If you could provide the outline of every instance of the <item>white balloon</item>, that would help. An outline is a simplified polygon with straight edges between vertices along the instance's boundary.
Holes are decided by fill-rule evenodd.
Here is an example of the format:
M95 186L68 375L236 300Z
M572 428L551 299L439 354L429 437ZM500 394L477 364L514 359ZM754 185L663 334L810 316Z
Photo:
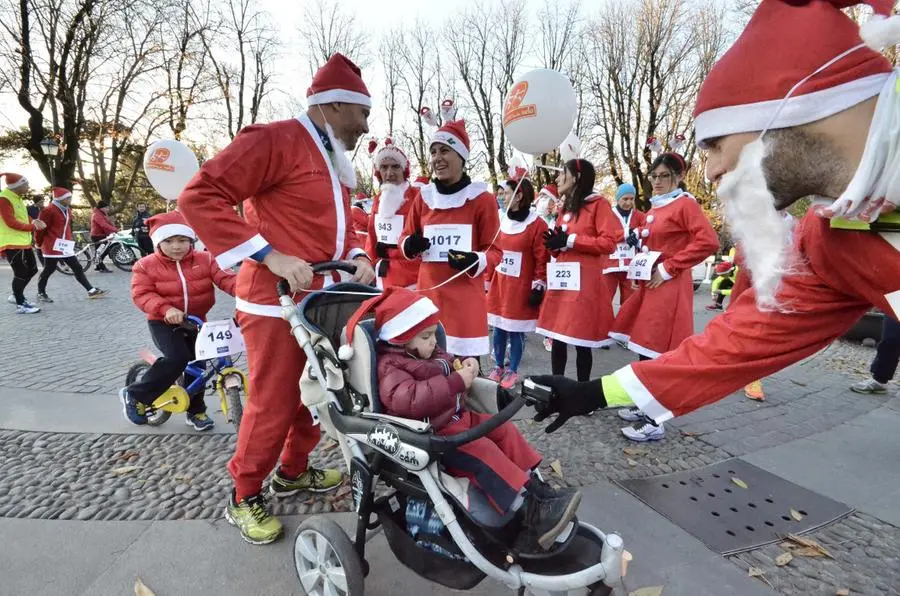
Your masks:
M581 147L581 141L573 132L568 135L559 148L561 158L563 162L567 162L573 159L580 157Z
M199 163L194 153L186 146L178 141L169 139L155 142L146 150L144 158L144 169L147 179L156 191L168 201L175 201L183 189L199 169Z
M577 99L573 88L568 78L558 71L547 69L536 69L525 74L515 82L509 92L503 112L503 123L506 136L514 148L526 154L537 155L553 151L563 142L572 129L577 113Z

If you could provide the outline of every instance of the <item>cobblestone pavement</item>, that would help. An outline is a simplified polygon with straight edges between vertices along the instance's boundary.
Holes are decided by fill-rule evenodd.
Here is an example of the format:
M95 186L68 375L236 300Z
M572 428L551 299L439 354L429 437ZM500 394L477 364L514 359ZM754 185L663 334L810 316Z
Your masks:
M764 381L768 401L757 403L736 395L667 424L667 437L657 443L638 445L627 442L618 431L625 424L612 412L599 412L591 417L572 420L559 432L547 436L543 425L524 420L516 424L544 456L543 471L552 483L585 486L601 480L648 476L696 468L824 431L880 407L900 409L897 399L850 394L848 384L865 376L875 349L839 341L813 357ZM234 435L176 435L60 434L0 430L0 517L94 520L199 519L219 517L231 481L224 466L234 449ZM37 316L19 316L0 308L0 336L19 338L0 354L0 389L10 387L82 393L115 394L139 349L152 346L144 319L130 301L127 273L90 274L94 283L111 291L105 299L90 302L73 279L57 274L51 280L48 291L57 300ZM778 567L773 560L784 550L776 545L730 558L737 566L762 570L759 579L781 594L832 594L845 587L853 594L897 594L900 583L900 529L859 513L809 535L827 548L834 558L795 556L790 564ZM272 503L275 514L299 514L349 510L349 490L344 487L322 498L305 495ZM538 338L529 337L520 375L548 373L549 359ZM594 353L594 374L609 372L633 360L630 353L615 347ZM341 467L339 450L325 447L313 454L314 465ZM228 317L233 303L222 294L211 317ZM702 310L703 299L697 294L698 329L710 318ZM10 275L8 268L0 266L0 288L8 286Z

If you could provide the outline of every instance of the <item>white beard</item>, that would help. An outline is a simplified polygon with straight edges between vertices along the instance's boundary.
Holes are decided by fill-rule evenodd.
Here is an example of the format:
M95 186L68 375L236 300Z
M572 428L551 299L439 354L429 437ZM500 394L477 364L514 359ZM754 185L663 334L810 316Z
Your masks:
M763 161L767 150L761 137L743 148L735 169L723 176L717 193L723 202L725 217L744 256L745 263L751 274L758 308L762 311L780 310L777 295L783 276L791 270L792 238L791 222L775 209L775 197L768 189L763 168Z
M405 192L409 186L408 182L404 182L403 184L399 185L391 183L383 183L380 187L381 193L379 199L379 214L383 217L393 217L405 201Z
M357 183L355 170L351 162L346 155L347 148L341 140L337 138L331 125L325 120L326 131L333 149L334 161L334 166L339 180L342 185L352 190L356 187Z

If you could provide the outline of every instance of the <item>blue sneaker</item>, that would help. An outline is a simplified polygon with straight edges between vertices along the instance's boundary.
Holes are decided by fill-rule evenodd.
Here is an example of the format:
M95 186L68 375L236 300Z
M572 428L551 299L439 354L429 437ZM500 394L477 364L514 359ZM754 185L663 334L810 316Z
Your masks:
M119 396L123 405L123 414L128 421L135 425L147 425L147 417L145 411L145 405L134 400L128 393L126 387L119 390Z
M212 429L214 426L214 421L204 413L199 413L197 414L188 414L186 420L186 424L193 427L196 431L204 431Z

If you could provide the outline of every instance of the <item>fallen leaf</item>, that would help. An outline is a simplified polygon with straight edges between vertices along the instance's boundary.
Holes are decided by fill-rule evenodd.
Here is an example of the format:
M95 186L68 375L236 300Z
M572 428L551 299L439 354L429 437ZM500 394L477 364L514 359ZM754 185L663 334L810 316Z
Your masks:
M144 584L140 578L137 578L134 586L135 592L135 596L155 596L155 593L151 590Z
M650 452L648 449L639 447L628 447L623 449L623 451L626 455L633 456L641 456L645 455Z
M563 479L563 474L560 461L558 459L553 461L550 465L550 467L554 474Z
M691 437L699 436L701 433L693 431L681 431L681 435Z
M192 477L188 475L184 474L175 474L174 476L173 474L173 479L186 483L190 483L192 479Z
M815 548L809 547L804 547L791 551L796 555L806 557L821 557L825 556L823 552Z
M135 458L139 457L139 453L135 451L127 451L114 458L110 462L128 461Z
M844 588L842 589L841 589L836 592L836 596L850 596L850 591L848 588Z
M801 521L804 517L800 512L794 509L790 509L790 514L793 519L797 521Z
M655 586L653 587L648 587L640 588L636 590L629 592L629 596L659 596L663 593L664 586Z
M791 382L799 386L805 387L808 385L805 383L800 381L794 380L796 379L791 379Z
M776 565L780 567L786 565L792 561L793 555L789 552L784 552L775 559Z
M757 567L750 567L748 571L749 578L750 577L757 577L762 576L764 572L759 568Z
M736 476L732 476L731 479L732 483L744 489L748 489L749 488L747 484L742 480Z
M788 541L784 541L784 542L779 543L779 547L786 550L790 550L799 548L800 545L797 544L793 542Z
M165 463L158 465L159 469L168 469L172 467L170 464Z
M627 463L630 467L634 467L638 465L638 464L635 460L631 459L626 459Z
M819 551L825 556L829 558L835 558L823 546L814 540L792 534L788 534L785 538L802 546L812 548Z
M113 474L118 475L122 475L134 472L139 468L133 465L128 465L130 466L126 466L115 468L112 471Z

